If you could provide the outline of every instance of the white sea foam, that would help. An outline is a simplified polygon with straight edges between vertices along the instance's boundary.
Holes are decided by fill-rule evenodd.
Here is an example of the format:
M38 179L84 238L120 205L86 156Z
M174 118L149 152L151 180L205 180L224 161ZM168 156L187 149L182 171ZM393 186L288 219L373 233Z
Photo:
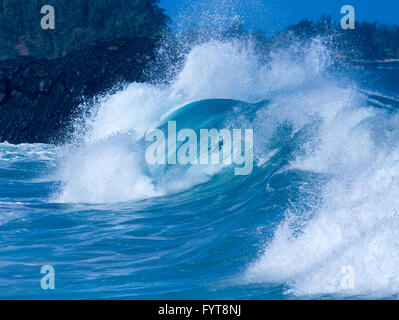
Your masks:
M283 87L297 86L321 71L317 61L317 68L308 65L307 56L313 57L315 49L321 46L316 40L313 44L314 48L307 48L305 54L305 64L297 64L296 53L277 54L269 65L261 65L251 45L241 43L237 41L227 42L211 41L194 47L187 56L183 69L170 85L154 85L133 83L123 90L104 99L97 105L93 116L85 121L85 134L78 148L71 152L67 151L58 177L63 183L62 189L56 197L56 201L67 202L104 202L123 201L157 196L171 190L181 190L183 186L189 187L197 183L207 181L211 172L207 169L195 170L194 178L184 177L184 184L178 176L174 182L169 179L167 185L155 185L150 177L143 172L142 159L133 146L133 142L141 138L146 130L153 128L170 112L191 102L204 99L234 99L252 102L262 100ZM291 69L291 76L286 72ZM126 139L131 141L126 144Z
M338 297L356 296L375 297L392 297L399 293L399 211L399 143L399 116L389 115L384 111L368 108L365 99L354 90L331 87L326 90L311 91L311 94L299 93L295 95L295 110L287 114L282 111L278 117L290 119L299 127L314 113L321 119L316 141L308 144L306 154L296 158L288 169L293 169L319 173L330 178L328 183L323 187L321 204L303 212L292 206L286 213L286 218L275 232L272 241L267 244L256 261L251 264L245 274L246 282L266 282L285 283L288 287L286 292L299 296L314 296L322 294L331 294ZM353 272L353 287L348 288L345 284L346 271L349 266ZM293 99L287 94L283 99ZM312 199L301 199L310 203ZM302 225L298 234L298 225Z
M103 100L97 107L97 111L85 124L88 130L77 148L66 152L59 175L63 185L56 201L67 202L111 202L145 198L183 190L205 181L216 171L190 169L183 177L167 176L157 184L144 168L142 158L134 143L143 136L145 131L156 126L167 114L190 102L210 98L234 99L251 102L272 98L271 104L259 110L253 123L255 152L263 165L275 148L268 145L278 125L288 121L293 127L293 135L311 121L319 121L319 126L312 139L303 142L304 153L298 154L287 170L300 170L321 174L330 179L321 190L321 204L304 213L293 206L286 213L286 218L276 230L273 238L261 251L258 259L251 264L245 273L245 281L285 283L288 287L287 292L299 296L326 294L341 296L359 296L376 297L396 295L399 289L399 196L398 116L388 116L382 111L367 107L367 100L354 88L343 88L341 82L325 76L325 68L330 64L330 55L320 41L316 40L307 46L300 46L272 53L270 62L262 66L252 47L235 41L231 42L211 41L194 47L187 56L184 68L170 85L132 84L125 89ZM348 265L354 269L354 289L342 287L343 272ZM312 204L312 199L302 199Z

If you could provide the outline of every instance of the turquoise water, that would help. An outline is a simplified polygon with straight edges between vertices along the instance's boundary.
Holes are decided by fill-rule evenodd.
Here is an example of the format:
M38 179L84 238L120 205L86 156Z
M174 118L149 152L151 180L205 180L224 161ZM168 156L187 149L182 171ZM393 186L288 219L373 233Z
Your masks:
M393 106L399 94L391 83L397 83L398 69L357 71L357 78L339 79L320 66L320 60L293 57L288 54L261 69L249 52L226 43L211 43L194 49L178 78L169 87L141 84L134 84L100 102L92 115L77 126L78 135L66 146L0 144L0 298L87 299L291 299L314 298L392 298L399 292L399 218L397 210L399 203L399 119ZM181 128L250 128L254 130L254 169L249 176L234 176L234 166L163 166L153 169L145 163L143 133L150 128L163 126L166 120L175 120ZM41 289L41 268L49 264L55 269L55 290ZM346 265L354 269L354 287L348 288L342 285L342 269ZM213 50L218 57L204 71L202 54ZM376 105L368 94L378 92L384 104ZM366 80L372 76L382 78L378 86ZM230 67L223 53L231 57Z

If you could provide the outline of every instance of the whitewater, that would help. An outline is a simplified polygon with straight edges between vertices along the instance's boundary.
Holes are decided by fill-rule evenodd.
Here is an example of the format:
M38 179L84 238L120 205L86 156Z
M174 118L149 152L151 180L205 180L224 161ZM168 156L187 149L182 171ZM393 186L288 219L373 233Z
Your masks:
M68 143L61 146L37 144L0 144L0 297L17 298L125 298L200 299L397 298L399 289L399 117L394 106L399 100L398 67L369 69L358 67L343 71L335 67L335 56L321 38L304 43L294 42L289 48L277 49L266 59L259 56L250 41L228 40L210 40L191 47L179 72L167 84L133 83L83 106ZM164 127L169 119L184 128L232 128L253 129L254 167L249 176L234 176L234 165L148 165L144 159L145 145L143 137L148 130ZM40 289L40 267L52 264L56 273L56 289L50 292ZM351 271L351 287L343 285L347 270Z

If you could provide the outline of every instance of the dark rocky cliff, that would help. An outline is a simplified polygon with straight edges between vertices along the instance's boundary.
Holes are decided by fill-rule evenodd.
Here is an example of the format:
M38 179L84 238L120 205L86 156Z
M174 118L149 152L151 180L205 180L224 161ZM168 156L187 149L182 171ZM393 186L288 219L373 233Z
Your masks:
M119 83L136 81L140 82L149 80L149 75L146 71L154 60L156 47L156 41L142 38L114 41L110 43L93 45L85 50L74 52L62 58L54 60L37 59L30 57L21 57L16 59L0 61L0 142L7 141L14 144L23 143L57 143L62 141L74 112L83 101L105 92Z

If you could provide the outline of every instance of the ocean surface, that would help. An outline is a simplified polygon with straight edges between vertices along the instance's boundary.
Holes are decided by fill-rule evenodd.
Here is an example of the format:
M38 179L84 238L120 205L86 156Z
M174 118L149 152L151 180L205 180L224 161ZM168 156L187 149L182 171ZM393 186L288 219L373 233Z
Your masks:
M334 55L319 40L276 52L265 63L249 45L236 42L211 41L193 47L186 57L184 67L170 83L161 85L132 83L120 91L100 98L91 109L83 105L68 144L61 146L38 144L0 144L0 298L15 299L310 299L398 298L399 292L399 68L393 64L337 68L334 63ZM175 120L180 128L231 128L254 129L254 168L249 176L234 175L234 165L168 165L150 166L145 162L143 136L151 128L163 128L167 120ZM51 265L55 271L55 288L47 290L41 288L41 267Z

